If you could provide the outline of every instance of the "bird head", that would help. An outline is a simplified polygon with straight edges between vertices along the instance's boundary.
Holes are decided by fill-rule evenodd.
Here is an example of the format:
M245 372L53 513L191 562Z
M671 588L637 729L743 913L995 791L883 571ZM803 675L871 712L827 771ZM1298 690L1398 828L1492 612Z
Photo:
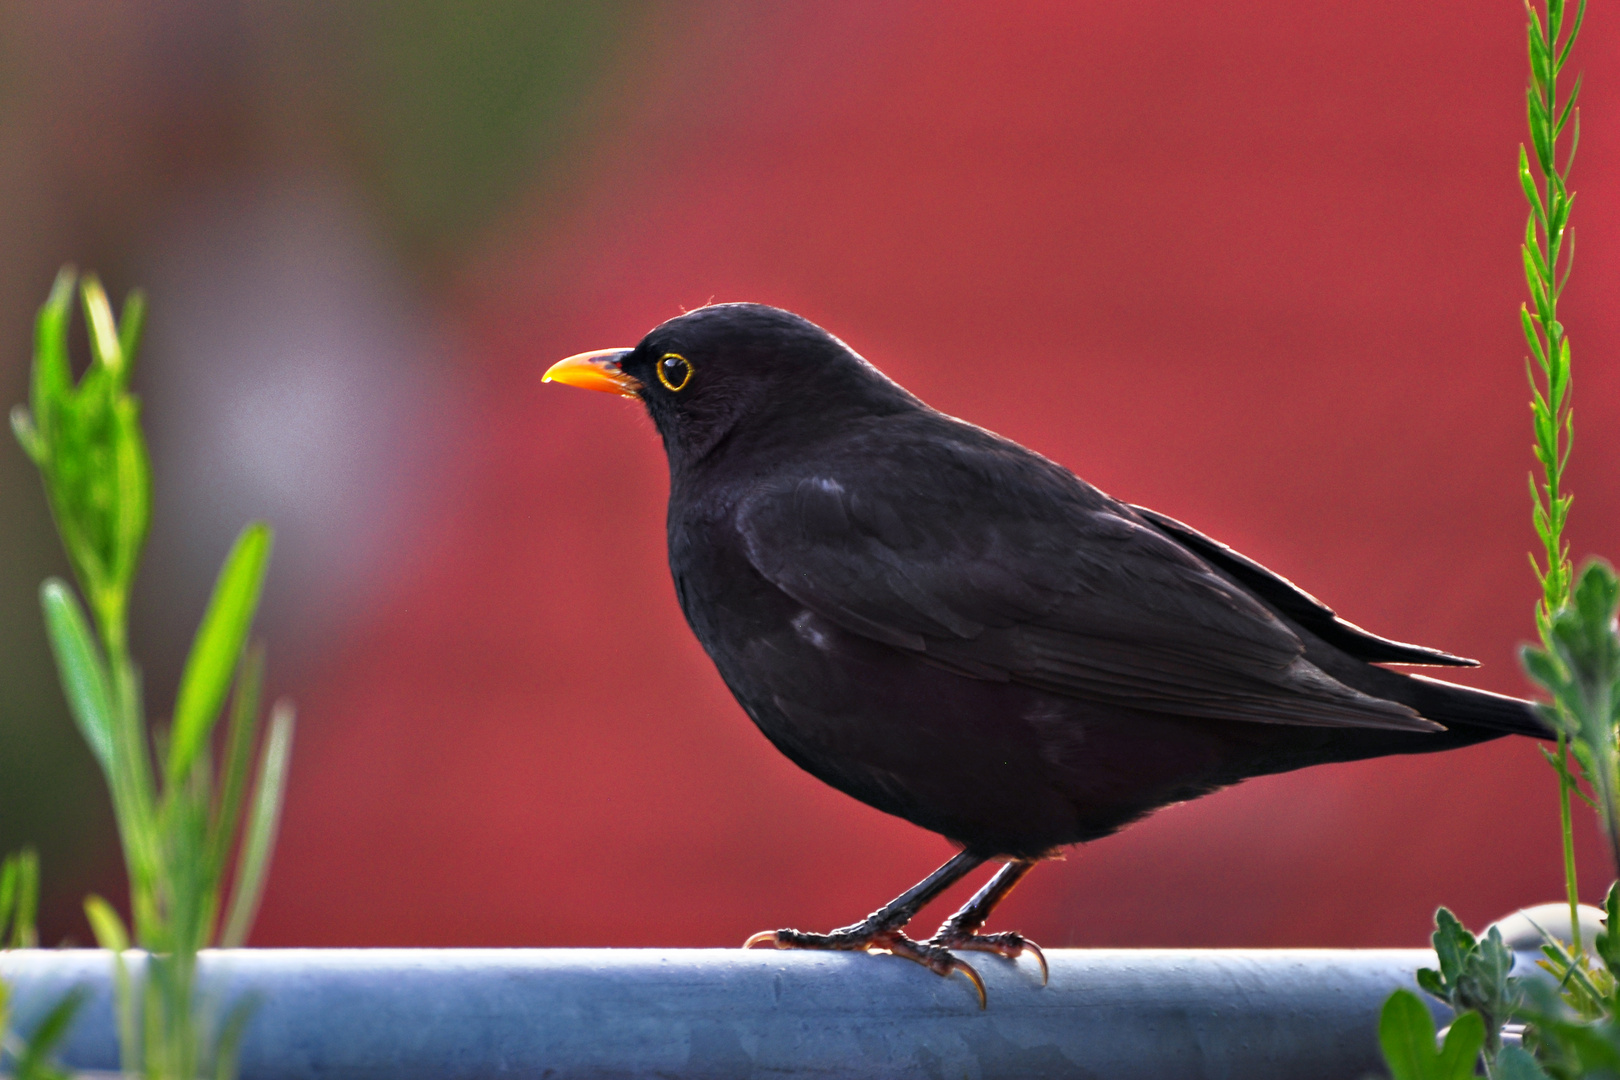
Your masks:
M834 336L800 316L764 304L732 303L702 307L657 326L636 347L590 351L563 359L546 372L544 380L641 399L662 438L673 468L703 459L722 444L752 437L767 439L812 422L822 429L845 416L916 407L918 402Z

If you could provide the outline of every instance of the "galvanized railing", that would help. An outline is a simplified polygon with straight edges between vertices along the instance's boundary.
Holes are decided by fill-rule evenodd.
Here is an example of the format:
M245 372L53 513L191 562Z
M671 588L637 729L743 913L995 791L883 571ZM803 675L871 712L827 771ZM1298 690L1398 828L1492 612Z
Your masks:
M1035 962L978 958L990 995L986 1010L965 978L942 979L905 960L884 956L729 950L540 949L531 950L244 950L203 954L202 979L216 1007L251 998L255 1003L241 1058L243 1080L270 1078L682 1077L790 1076L1194 1078L1356 1080L1381 1071L1374 1027L1384 998L1434 956L1422 950L1051 950L1051 982L1043 988ZM18 1027L26 1032L61 995L80 985L91 993L66 1043L63 1062L79 1070L114 1070L118 1066L111 998L112 959L106 952L33 950L0 954L0 976L13 983Z

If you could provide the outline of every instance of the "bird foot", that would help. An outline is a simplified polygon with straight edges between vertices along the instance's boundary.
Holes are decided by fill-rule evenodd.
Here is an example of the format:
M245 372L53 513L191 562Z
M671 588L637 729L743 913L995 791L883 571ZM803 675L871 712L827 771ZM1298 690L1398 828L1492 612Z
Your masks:
M1043 986L1047 985L1049 978L1049 968L1043 952L1037 944L1016 932L1003 932L987 935L976 933L948 922L925 944L943 949L987 952L1015 961L1026 951L1032 954L1040 966Z
M983 979L970 964L954 956L947 947L933 942L919 942L907 936L897 927L890 928L868 920L825 934L809 933L792 929L759 932L753 935L744 943L744 949L769 944L778 949L885 952L911 960L945 978L959 971L974 985L982 1009L986 1007L987 997Z

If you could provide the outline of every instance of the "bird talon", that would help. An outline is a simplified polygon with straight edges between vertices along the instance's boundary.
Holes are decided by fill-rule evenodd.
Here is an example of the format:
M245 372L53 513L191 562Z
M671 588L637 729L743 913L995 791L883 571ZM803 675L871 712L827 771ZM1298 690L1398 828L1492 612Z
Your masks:
M954 958L951 971L960 971L971 981L978 995L981 1010L987 1009L987 994L985 985L982 978L974 968L966 962Z
M1025 947L1033 953L1038 962L1042 972L1042 987L1048 986L1049 978L1049 967L1043 951L1038 944L1032 941L1025 941Z
M784 948L779 931L761 931L750 936L742 945L742 949L751 949L764 942L770 942L774 948L780 949Z
M1043 951L1038 944L1016 932L1006 932L990 935L982 935L965 931L959 927L952 927L948 924L927 943L934 946L947 949L987 952L1015 961L1026 951L1033 954L1042 971L1042 986L1049 983L1049 967Z
M959 971L973 984L979 997L981 1010L987 1007L987 992L981 976L971 965L951 954L949 950L931 942L918 942L897 931L874 935L868 947L886 950L891 954L913 961L942 977L947 978Z

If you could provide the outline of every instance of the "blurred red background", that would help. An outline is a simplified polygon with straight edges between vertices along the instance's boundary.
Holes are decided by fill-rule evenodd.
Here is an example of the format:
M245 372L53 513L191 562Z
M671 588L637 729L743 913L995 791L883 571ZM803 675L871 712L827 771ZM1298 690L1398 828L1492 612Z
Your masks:
M776 754L733 702L680 618L663 558L663 453L635 404L539 384L547 363L583 349L631 344L658 321L714 299L771 302L816 320L930 403L1032 446L1116 496L1173 514L1276 569L1373 631L1481 658L1476 685L1524 694L1514 648L1533 633L1527 396L1517 315L1524 206L1512 168L1524 121L1521 6L1157 2L1133 4L752 4L625 9L566 78L591 88L480 217L427 230L340 151L314 156L334 201L261 151L181 172L216 199L188 256L156 256L173 217L128 240L127 279L155 285L217 279L252 243L219 242L238 205L350 205L379 253L357 280L402 281L353 333L366 344L407 325L412 344L350 374L354 403L314 388L293 415L323 401L341 438L281 481L294 496L367 454L368 471L301 519L266 627L302 716L284 825L257 945L733 945L758 928L841 926L884 902L951 854L946 842L825 788ZM1374 761L1258 780L1160 815L1036 872L997 917L1047 945L1417 945L1440 902L1473 924L1561 895L1553 776L1529 741L1510 740L1445 755ZM1616 30L1597 10L1578 52L1587 121L1575 174L1579 260L1565 309L1576 365L1575 554L1616 553L1620 204ZM106 840L80 839L53 917L71 933L69 887L116 888ZM303 233L269 220L266 237L310 236L277 273L304 282L334 260L318 213ZM344 510L389 493L328 579L319 555ZM207 583L224 541L187 562L158 536L153 580ZM185 392L154 321L147 396ZM1579 841L1589 899L1600 895L1609 871L1584 812ZM8 312L37 303L49 278L8 279ZM181 646L198 601L149 625ZM454 143L428 148L455 203ZM305 306L290 301L267 325L302 326ZM407 402L361 424L374 397Z

